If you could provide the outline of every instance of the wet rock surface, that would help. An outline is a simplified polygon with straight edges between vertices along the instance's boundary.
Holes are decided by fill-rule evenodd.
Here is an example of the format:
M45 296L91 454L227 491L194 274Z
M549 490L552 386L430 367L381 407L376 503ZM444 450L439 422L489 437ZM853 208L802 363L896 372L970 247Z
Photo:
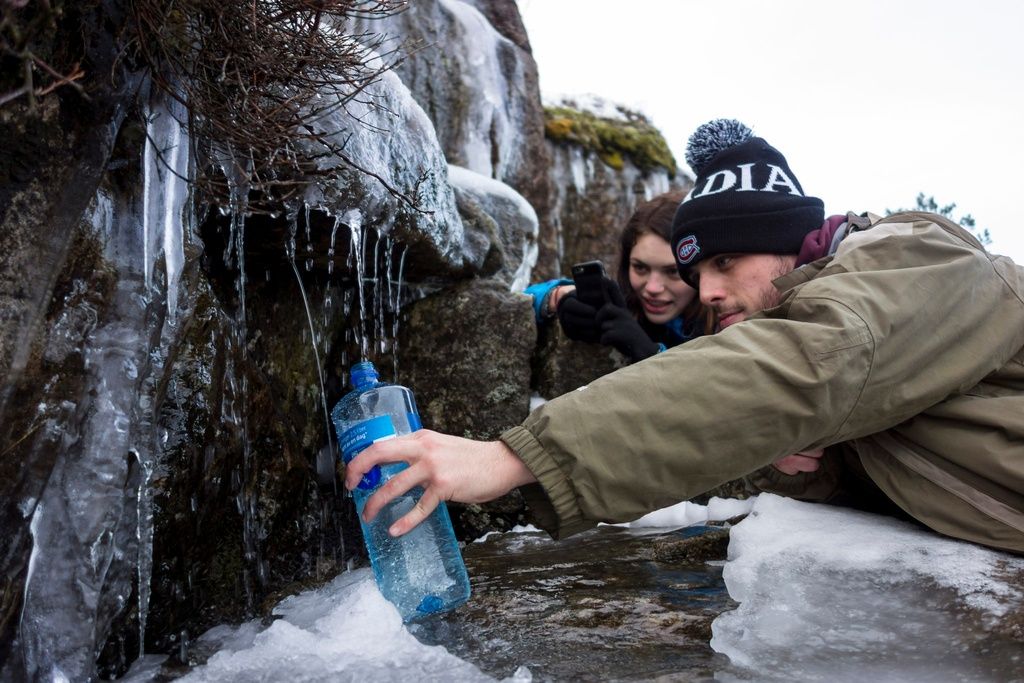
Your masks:
M455 192L458 207L466 232L466 259L483 276L492 276L503 281L513 291L521 291L529 285L531 268L536 260L538 224L535 211L523 197L506 185L471 171L455 166L449 166L449 179ZM476 249L468 246L474 242L479 245Z
M388 37L383 49L401 49L406 57L396 70L436 128L438 140L449 162L508 184L527 199L544 221L553 191L548 171L550 162L544 136L544 121L537 70L517 7L509 0L494 2L463 2L456 0L423 0L409 5L408 9L383 21L369 22L365 29ZM545 239L541 259L553 258L554 243ZM542 222L542 236L552 233Z
M498 281L473 279L421 300L408 307L406 320L398 335L403 370L399 382L413 389L424 427L469 438L492 439L524 419L529 411L530 358L536 341L530 299L518 292L509 292L504 284Z
M410 630L424 643L439 644L498 679L512 675L519 666L527 666L537 681L681 680L710 679L716 671L728 670L728 659L711 650L709 643L713 618L736 606L726 592L721 572L728 542L728 529L720 527L694 527L643 531L604 526L557 543L541 532L497 535L466 546L464 554L474 593L469 603L442 619L414 626Z
M541 260L537 273L543 278L568 274L573 263L595 259L603 261L609 273L614 273L619 253L620 234L638 203L670 190L685 190L692 186L692 180L674 166L672 158L655 162L633 148L646 137L653 138L654 147L668 149L659 133L647 124L642 135L626 120L596 116L583 110L581 105L573 101L562 101L558 107L546 109L546 140L551 163L549 172L554 190L548 216L543 221L550 226L551 234L547 237L559 245L555 270L548 270L549 261ZM581 120L588 122L583 134L578 129ZM617 140L627 143L602 146Z
M627 365L628 360L612 347L571 340L564 333L556 319L539 326L538 341L533 361L533 373L532 386L536 394L545 399L550 399L575 390L600 377Z

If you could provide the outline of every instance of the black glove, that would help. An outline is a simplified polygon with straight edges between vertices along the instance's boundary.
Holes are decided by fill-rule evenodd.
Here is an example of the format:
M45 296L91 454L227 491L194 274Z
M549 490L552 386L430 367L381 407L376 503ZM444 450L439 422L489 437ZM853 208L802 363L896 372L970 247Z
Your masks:
M557 314L563 331L571 340L593 343L599 343L601 335L601 328L597 321L597 308L581 302L573 291L561 297L557 307Z
M631 312L626 307L620 289L616 288L607 290L609 301L597 313L597 321L601 329L600 344L613 346L633 362L637 362L656 354L660 348L658 344L652 341Z

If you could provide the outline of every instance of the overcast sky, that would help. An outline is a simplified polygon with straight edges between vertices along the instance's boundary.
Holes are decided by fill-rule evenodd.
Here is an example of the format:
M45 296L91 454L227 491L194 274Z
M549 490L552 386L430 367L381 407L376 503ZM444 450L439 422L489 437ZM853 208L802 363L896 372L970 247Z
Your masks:
M813 0L782 0L771 3L753 0L648 0L631 4L618 0L517 0L539 68L541 90L546 96L593 93L644 112L663 133L682 167L688 135L702 122L719 117L738 118L781 151L807 193L823 198L827 214L909 208L922 190L943 204L958 203L954 216L969 212L993 237L992 251L1007 254L1024 265L1024 226L1020 225L1024 149L1024 2L1009 0L862 0L853 4Z

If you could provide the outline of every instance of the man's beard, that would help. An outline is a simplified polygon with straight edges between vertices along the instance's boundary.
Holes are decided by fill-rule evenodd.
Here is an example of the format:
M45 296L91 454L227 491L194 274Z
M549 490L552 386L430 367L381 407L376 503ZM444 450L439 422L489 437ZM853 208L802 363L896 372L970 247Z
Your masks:
M784 256L779 256L776 272L773 273L765 289L762 290L759 311L763 311L775 307L781 302L782 296L782 292L775 287L772 283L774 280L789 273L792 269Z

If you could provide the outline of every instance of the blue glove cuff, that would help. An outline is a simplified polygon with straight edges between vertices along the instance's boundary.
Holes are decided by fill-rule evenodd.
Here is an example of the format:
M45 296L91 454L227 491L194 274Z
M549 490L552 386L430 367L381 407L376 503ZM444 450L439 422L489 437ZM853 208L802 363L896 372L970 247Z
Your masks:
M540 323L544 321L543 312L542 308L545 301L555 287L563 285L571 285L574 281L561 278L534 284L526 288L524 292L533 298L533 306L535 313L536 322Z

